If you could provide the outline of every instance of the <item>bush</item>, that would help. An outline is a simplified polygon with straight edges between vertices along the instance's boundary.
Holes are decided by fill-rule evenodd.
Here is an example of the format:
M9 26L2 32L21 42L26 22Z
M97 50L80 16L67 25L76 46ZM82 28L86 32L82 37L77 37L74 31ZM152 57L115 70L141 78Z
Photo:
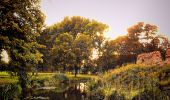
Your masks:
M69 81L68 77L63 74L59 73L56 73L52 78L56 81L61 83L65 83Z
M19 96L21 93L21 87L17 84L8 84L6 85L1 85L0 88L0 100L4 100L13 99L19 97Z
M96 90L99 86L99 84L100 86L99 81L95 80L91 80L87 82L87 86L89 91L91 91Z
M153 90L149 89L146 89L142 92L135 96L132 100L169 100L165 94L159 89L154 88Z
M121 94L116 91L112 91L114 92L107 98L110 100L126 100L124 96L124 95Z

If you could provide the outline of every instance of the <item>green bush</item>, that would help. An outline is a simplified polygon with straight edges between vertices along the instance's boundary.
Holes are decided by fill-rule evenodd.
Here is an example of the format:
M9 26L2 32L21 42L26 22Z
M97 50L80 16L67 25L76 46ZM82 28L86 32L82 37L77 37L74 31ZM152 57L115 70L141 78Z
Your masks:
M99 86L99 84L100 86L99 81L95 80L91 80L87 82L87 86L89 91L91 91L96 90Z
M108 100L125 100L125 99L124 95L121 94L116 91L111 92L113 93L108 97Z
M65 75L61 73L56 73L52 78L56 81L61 82L59 83L64 83L69 81L68 77Z
M19 96L21 93L21 89L20 85L16 84L8 84L4 85L1 85L0 88L0 100L6 100L13 99L19 97Z
M170 100L166 97L168 96L164 94L160 89L155 88L153 89L146 89L142 92L135 96L132 100Z

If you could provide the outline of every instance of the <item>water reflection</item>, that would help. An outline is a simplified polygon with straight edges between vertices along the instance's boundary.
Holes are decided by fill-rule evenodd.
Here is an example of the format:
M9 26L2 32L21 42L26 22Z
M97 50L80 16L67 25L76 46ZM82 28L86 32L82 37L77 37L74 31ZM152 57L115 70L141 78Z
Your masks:
M43 97L50 100L84 100L88 97L86 97L86 93L85 93L87 88L86 85L86 83L74 83L70 84L61 84L54 89L41 89L34 91L34 94L32 95L34 98L35 100L35 97Z
M85 92L87 88L86 83L81 83L77 84L77 89L80 90L81 93Z
M58 86L52 87L43 87L35 89L30 89L27 94L28 97L24 98L27 100L87 100L86 90L87 88L86 83L72 83L70 84L59 84ZM6 99L6 100L10 99L19 100L20 94L21 94L20 89L17 84L14 84L10 85L6 85L0 86L0 92L1 92L0 96L0 100L2 100ZM14 95L11 94L16 94Z

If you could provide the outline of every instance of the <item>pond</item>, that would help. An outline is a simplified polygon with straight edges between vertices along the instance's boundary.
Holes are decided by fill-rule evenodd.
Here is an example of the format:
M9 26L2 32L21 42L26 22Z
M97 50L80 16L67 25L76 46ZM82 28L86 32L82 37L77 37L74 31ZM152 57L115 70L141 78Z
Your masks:
M29 100L89 100L89 98L86 93L86 89L87 89L86 83L77 82L79 83L74 83L68 84L68 83L66 84L62 83L57 86L53 87L42 87L35 89L30 89L28 93L27 92L27 97L24 99ZM9 84L11 85L1 85L0 88L1 93L0 96L1 96L0 100L3 99L1 100L7 99L5 100L12 99L18 99L20 94L20 90L19 85L15 84L16 85L12 84Z

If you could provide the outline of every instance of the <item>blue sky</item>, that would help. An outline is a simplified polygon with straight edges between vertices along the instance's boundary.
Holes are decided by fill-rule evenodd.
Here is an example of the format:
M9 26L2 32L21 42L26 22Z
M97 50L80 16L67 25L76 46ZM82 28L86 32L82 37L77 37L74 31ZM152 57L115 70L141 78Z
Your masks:
M110 27L108 31L105 35L108 38L115 38L118 36L123 35L127 33L127 28L137 23L138 22L143 22L157 25L159 28L160 33L162 33L169 37L170 37L170 0L42 0L41 4L41 8L44 13L45 13L46 17L46 22L45 20L46 25L51 25L55 23L60 22L66 16L80 16L85 17L90 19L94 19L101 22L106 24Z

